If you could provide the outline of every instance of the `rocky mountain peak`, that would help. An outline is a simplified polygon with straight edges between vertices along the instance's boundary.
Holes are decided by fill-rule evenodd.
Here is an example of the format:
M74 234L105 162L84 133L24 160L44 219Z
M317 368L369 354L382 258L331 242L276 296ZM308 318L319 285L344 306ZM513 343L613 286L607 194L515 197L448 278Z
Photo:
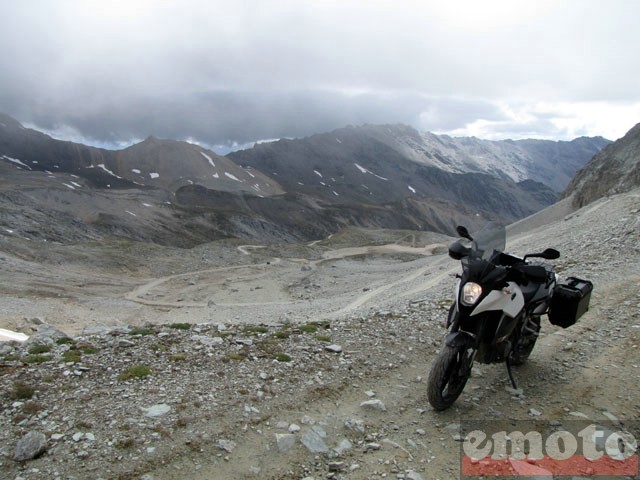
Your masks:
M573 202L576 207L580 207L604 196L625 192L640 186L640 123L637 123L624 137L609 145L592 158L583 169L579 171L563 193L563 197L573 196Z

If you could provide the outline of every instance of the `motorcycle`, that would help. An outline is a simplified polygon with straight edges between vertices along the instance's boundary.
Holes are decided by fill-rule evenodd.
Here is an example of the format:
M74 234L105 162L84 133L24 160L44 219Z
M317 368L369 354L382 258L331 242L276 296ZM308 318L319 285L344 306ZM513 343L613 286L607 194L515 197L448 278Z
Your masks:
M540 253L530 253L521 258L504 252L506 235L505 228L491 222L473 237L464 226L457 227L457 232L462 238L449 246L449 257L461 261L462 273L456 275L455 299L450 308L446 323L447 332L441 349L433 362L428 378L428 401L435 410L444 410L450 407L461 394L470 376L475 361L486 364L505 362L512 386L517 389L510 366L524 364L533 350L541 328L541 315L548 313L558 278L551 265L543 264L530 264L527 260L534 257L552 261L561 255L557 250L549 248Z

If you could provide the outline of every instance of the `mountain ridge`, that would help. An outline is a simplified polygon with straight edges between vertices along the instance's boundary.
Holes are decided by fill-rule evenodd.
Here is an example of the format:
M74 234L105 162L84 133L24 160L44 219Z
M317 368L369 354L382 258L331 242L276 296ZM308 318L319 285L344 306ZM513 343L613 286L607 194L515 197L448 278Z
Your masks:
M581 207L604 196L620 193L627 192L636 187L640 186L640 122L632 128L620 139L606 147L591 159L576 175L562 194L563 198L573 195L573 202L575 207Z
M489 220L509 222L530 214L554 202L557 192L533 179L514 180L508 175L494 175L479 168L471 172L444 170L432 164L407 157L408 142L419 142L424 136L407 125L348 127L298 140L279 140L222 157L195 144L150 136L142 142L114 151L58 140L24 127L11 117L0 116L0 200L7 210L0 214L0 234L59 241L102 238L109 236L181 246L189 246L219 238L233 237L269 243L314 240L350 226L373 228L420 229L453 233L456 224L465 223L473 228ZM436 152L444 162L456 163Z

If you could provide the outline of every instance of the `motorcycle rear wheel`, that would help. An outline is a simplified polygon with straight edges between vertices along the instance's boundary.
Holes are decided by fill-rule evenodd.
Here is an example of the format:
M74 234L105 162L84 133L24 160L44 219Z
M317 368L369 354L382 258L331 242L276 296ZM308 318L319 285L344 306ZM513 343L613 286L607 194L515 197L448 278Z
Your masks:
M434 360L428 378L427 393L428 401L435 410L441 411L450 407L461 394L471 373L470 365L464 365L467 350L463 347L453 348L445 344Z

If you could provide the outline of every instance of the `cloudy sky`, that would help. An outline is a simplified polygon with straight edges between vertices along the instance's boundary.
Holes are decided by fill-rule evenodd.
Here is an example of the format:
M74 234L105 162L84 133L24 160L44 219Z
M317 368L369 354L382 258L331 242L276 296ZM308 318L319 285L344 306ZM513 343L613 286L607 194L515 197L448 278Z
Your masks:
M8 113L26 125L62 138L116 149L151 135L200 143L221 152L266 139L307 136L347 125L405 123L424 131L490 139L519 138L571 139L583 135L601 135L615 141L640 120L640 0L469 0L108 0L0 0L0 112Z

